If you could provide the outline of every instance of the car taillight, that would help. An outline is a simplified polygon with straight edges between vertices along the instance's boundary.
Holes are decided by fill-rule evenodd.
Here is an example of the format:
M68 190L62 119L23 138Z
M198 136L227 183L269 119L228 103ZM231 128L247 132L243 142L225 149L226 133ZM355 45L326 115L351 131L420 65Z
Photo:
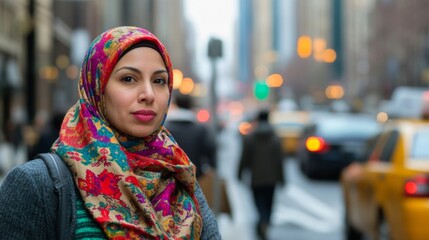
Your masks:
M307 138L305 144L308 151L313 152L322 152L327 150L328 148L328 146L326 142L323 138L314 136L312 136Z
M208 110L206 109L200 109L197 113L197 119L199 122L204 123L208 122L210 119L210 114Z
M419 175L414 177L407 180L406 181L404 187L404 191L406 196L415 197L429 197L429 176L427 175Z

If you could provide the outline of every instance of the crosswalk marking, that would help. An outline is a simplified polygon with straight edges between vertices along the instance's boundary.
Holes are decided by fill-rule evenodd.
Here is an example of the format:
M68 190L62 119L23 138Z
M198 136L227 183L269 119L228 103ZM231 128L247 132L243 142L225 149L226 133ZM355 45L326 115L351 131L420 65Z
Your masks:
M341 226L340 214L338 210L329 206L310 194L293 184L289 183L286 188L279 191L280 196L278 196L279 199L283 199L287 198L291 200L301 208L293 208L285 205L283 201L278 201L273 210L273 223L277 225L288 223L296 224L307 229L322 232L327 232L336 230Z

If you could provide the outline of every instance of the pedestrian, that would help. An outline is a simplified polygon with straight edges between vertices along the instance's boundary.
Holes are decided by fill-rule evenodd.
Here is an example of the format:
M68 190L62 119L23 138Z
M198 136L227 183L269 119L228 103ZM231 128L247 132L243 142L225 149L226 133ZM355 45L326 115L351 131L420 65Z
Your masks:
M31 150L32 151L28 151L29 158L27 159L31 160L38 154L42 153L49 152L52 145L57 139L59 136L59 130L60 132L62 122L65 114L64 113L59 111L60 112L55 112L49 121L45 124L44 125L40 131L39 136L35 144Z
M25 115L24 110L20 107L14 107L12 110L11 118L10 119L6 121L6 126L5 133L6 141L11 144L14 156L15 155L16 155L20 149L24 144L24 133L23 131L25 123Z
M163 44L149 31L136 27L125 26L109 29L95 39L90 46L82 65L78 86L79 98L76 104L69 109L64 118L58 140L53 144L51 151L59 155L69 168L73 176L74 186L67 186L76 189L76 197L71 199L74 210L73 218L70 222L70 239L221 239L216 220L205 199L197 183L195 175L195 167L184 152L174 141L163 125L168 111L173 83L172 67L169 56ZM57 206L54 193L48 190L53 188L51 179L44 163L40 160L33 160L14 168L8 175L0 189L0 239L55 239Z
M256 125L252 133L243 136L241 157L238 170L238 178L243 181L243 175L246 170L250 173L251 177L250 184L251 189L259 217L256 228L258 236L262 239L266 239L271 216L274 194L276 185L283 186L285 182L283 166L283 156L280 139L276 134L273 128L269 122L269 110L263 108L258 114L256 121Z
M170 111L165 124L166 127L180 146L185 152L196 167L196 175L198 180L205 174L210 174L215 170L216 164L216 142L213 135L207 125L198 122L197 119L196 114L193 110L194 104L192 96L183 94L179 92L174 92Z
M29 161L33 159L37 154L36 145L38 144L44 130L45 129L49 126L49 113L46 111L38 111L35 116L34 120L29 124L26 125L24 129L25 142L26 150L26 159ZM51 144L52 146L52 141Z
M211 209L216 213L220 212L231 213L223 180L219 179L216 172L216 154L217 148L215 136L210 130L208 126L197 121L197 117L194 108L194 100L192 96L178 92L174 92L173 95L170 111L165 124L166 127L178 144L185 152L196 167L196 173L197 179ZM219 192L215 193L216 181L219 181L220 187ZM214 196L221 196L219 206L214 203L219 200Z

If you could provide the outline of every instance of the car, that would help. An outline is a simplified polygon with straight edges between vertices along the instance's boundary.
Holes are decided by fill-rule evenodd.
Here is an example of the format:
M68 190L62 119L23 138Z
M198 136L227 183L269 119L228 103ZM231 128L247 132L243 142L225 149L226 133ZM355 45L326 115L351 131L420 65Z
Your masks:
M400 86L395 88L393 92L390 100L386 100L382 106L382 110L388 114L389 118L420 118L424 115L429 102L429 88L423 87Z
M427 239L429 235L429 177L429 120L410 119L394 119L387 122L377 137L369 143L372 147L366 161L352 163L342 171L340 179L344 203L345 240L366 239L405 239L409 240L422 239Z
M381 124L377 121L375 116L361 113L326 113L317 115L312 117L312 123L305 128L302 141L300 144L297 158L301 170L304 175L311 179L333 179L338 180L341 172L347 165L364 157L366 149L366 142L381 130Z
M305 111L273 111L270 116L269 122L273 125L277 135L281 138L282 144L283 153L287 156L295 156L298 150L298 146L301 141L303 132L305 128L309 122L310 118L310 114Z

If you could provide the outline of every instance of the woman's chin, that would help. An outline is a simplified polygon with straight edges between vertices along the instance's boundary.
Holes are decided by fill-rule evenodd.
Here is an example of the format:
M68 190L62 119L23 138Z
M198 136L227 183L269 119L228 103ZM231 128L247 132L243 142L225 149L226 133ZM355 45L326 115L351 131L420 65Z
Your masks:
M132 131L127 132L126 134L131 137L134 138L142 138L147 137L154 133L156 130L157 129L150 130L144 129L146 130L135 130L131 132Z

